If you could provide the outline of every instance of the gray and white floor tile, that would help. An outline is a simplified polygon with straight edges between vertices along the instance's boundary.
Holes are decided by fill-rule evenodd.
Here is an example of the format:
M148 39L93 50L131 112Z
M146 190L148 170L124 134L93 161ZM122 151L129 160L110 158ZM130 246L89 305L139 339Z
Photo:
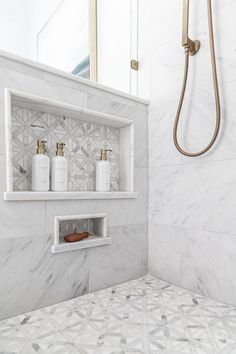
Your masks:
M174 286L150 276L142 278L118 285L98 292L87 294L71 300L8 319L0 322L0 354L11 354L54 354L73 354L77 353L86 354L105 354L146 353L155 354L159 353L172 354L219 354L236 354L236 308L231 307L186 290Z

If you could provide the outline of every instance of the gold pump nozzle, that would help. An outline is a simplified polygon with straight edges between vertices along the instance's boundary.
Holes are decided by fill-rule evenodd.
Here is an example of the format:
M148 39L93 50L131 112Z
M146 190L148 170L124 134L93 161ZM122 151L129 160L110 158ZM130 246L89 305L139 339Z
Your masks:
M46 140L42 140L41 139L37 140L37 154L45 154L46 146L47 141Z
M56 145L57 149L56 152L56 156L64 156L64 146L67 144L63 143L57 143Z
M107 152L112 152L112 150L110 149L101 149L101 153L100 160L106 161L107 159Z

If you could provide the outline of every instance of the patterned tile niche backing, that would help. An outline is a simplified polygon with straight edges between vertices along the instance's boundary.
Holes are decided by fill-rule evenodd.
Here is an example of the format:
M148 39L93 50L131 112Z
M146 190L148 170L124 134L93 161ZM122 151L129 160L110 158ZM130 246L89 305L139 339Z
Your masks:
M14 105L12 107L12 127L13 149L13 187L15 191L31 190L31 159L36 150L37 139L43 139L47 140L47 154L51 157L55 155L56 145L57 141L66 143L65 150L65 156L68 160L69 164L69 184L68 189L71 191L78 191L95 190L95 174L96 162L99 158L101 148L108 148L113 149L109 159L111 163L111 190L115 191L119 189L119 129L87 122L40 111L28 109Z
M59 226L59 238L63 240L64 236L71 233L76 232L80 232L87 231L92 233L94 232L93 221L92 219L83 219L81 220L66 220L60 221Z

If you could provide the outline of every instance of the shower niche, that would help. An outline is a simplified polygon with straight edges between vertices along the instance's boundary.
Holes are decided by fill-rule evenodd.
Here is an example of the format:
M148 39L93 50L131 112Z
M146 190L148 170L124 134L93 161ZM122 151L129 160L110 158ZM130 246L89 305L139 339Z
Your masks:
M111 237L108 236L107 231L107 215L104 213L96 213L92 214L71 215L63 216L54 216L54 235L53 244L51 248L52 253L59 253L87 248L102 246L111 244ZM75 232L83 232L87 231L91 233L89 237L77 242L64 242L64 236Z
M77 199L101 199L136 198L133 180L134 176L134 126L133 121L117 116L103 113L82 107L19 91L9 89L5 89L6 157L7 189L4 195L4 200L44 200ZM31 192L31 159L36 150L37 139L43 139L47 141L47 153L49 157L55 156L56 145L58 141L65 143L65 156L68 160L69 168L69 175L68 192ZM95 192L96 165L102 148L113 149L109 159L111 166L111 184L109 192Z

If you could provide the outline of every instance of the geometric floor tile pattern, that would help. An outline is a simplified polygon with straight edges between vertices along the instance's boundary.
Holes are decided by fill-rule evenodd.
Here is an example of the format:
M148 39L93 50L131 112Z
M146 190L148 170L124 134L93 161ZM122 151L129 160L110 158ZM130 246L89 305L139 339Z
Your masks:
M82 296L68 301L14 317L0 322L0 354L11 354L15 353L28 354L109 354L142 353L157 354L161 353L170 354L219 354L236 354L236 308L228 306L186 290L174 286L150 276L141 278L100 291Z

